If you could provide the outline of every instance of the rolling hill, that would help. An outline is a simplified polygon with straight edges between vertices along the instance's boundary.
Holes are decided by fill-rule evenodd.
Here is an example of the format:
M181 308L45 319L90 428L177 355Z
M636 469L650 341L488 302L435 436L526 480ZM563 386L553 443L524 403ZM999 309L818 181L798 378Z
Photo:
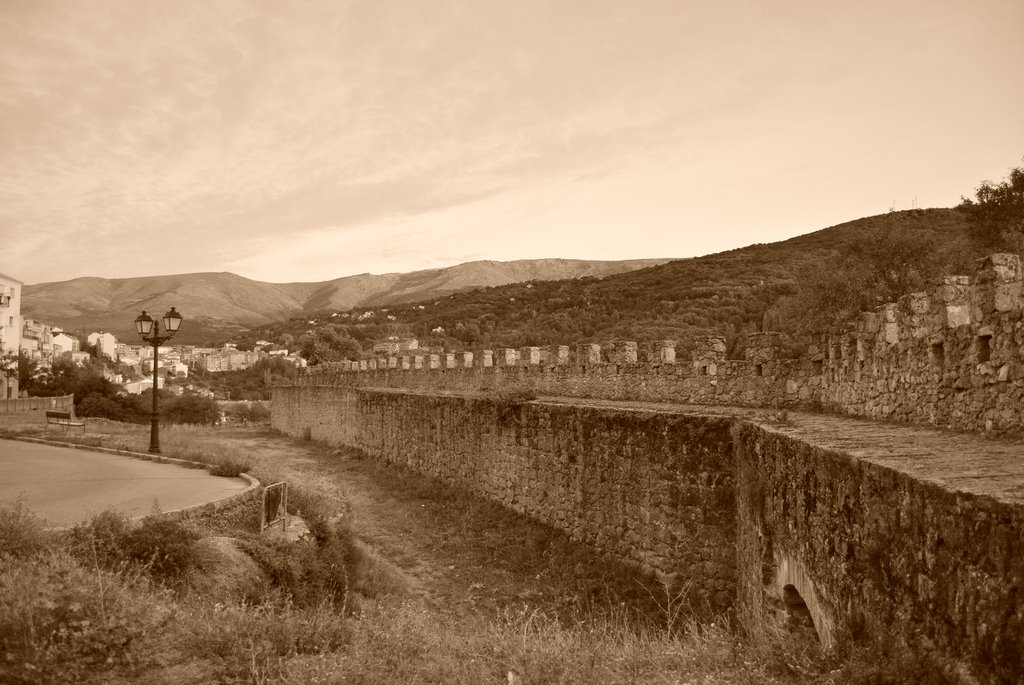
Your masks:
M415 336L422 344L452 350L486 347L513 347L594 341L674 339L684 341L707 333L725 334L731 346L741 345L745 333L760 328L766 315L780 317L776 305L795 291L803 270L853 246L879 240L879 236L907 232L934 240L940 248L942 267L968 272L971 254L967 240L967 225L963 213L955 209L919 209L862 218L776 243L753 245L721 253L667 263L604 277L530 281L467 291L387 308L363 305L346 314L315 318L312 326L306 318L276 322L251 331L248 337L275 340L285 332L297 339L312 328L331 326L358 341L364 349L390 334ZM774 320L771 327L785 329L788 321ZM790 310L785 316L803 316Z
M507 261L476 261L445 268L382 275L364 274L311 283L265 283L230 273L201 273L113 279L91 277L26 286L23 295L23 315L77 331L108 331L126 339L134 336L132 321L141 309L160 314L173 305L187 318L178 340L184 343L197 343L234 334L247 329L298 314L326 310L346 310L360 306L374 306L440 297L468 289L534 279L550 280L587 276L598 277L662 263L667 259L600 261L561 259Z

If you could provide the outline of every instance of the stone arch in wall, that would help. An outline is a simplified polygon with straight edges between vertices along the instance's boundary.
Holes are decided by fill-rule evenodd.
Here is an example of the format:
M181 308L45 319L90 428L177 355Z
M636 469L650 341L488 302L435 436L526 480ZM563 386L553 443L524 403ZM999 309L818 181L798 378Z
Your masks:
M774 555L775 567L775 579L772 589L773 597L781 603L784 613L780 618L789 628L798 630L809 627L806 624L809 620L818 639L826 650L834 646L834 624L832 618L826 611L813 581L800 561L787 553L776 551Z

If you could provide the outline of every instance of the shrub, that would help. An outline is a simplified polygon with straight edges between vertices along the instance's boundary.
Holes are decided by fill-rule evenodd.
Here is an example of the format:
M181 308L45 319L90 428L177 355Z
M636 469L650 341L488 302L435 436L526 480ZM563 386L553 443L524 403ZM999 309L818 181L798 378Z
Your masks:
M99 682L98 674L134 661L131 648L139 639L159 631L169 612L161 597L142 577L112 574L96 569L86 569L67 553L56 552L20 560L8 558L0 563L0 652L6 657L0 660L0 683L78 682L87 676Z
M214 424L218 422L220 417L220 411L217 402L211 398L196 394L185 394L181 396L164 399L160 414L168 423L189 424Z
M243 458L232 455L224 455L212 459L209 471L211 475L226 477L236 477L243 473L248 472L251 468L251 464Z
M45 549L48 539L48 535L43 526L43 522L31 512L22 500L18 499L13 505L0 506L0 556L23 557L31 556Z
M325 602L339 609L345 608L347 604L348 582L348 570L352 553L348 538L330 531L314 541L301 540L294 542L278 537L252 537L242 542L242 549L257 561L270 578L273 585L282 591L296 606L304 607L316 606Z
M155 577L165 580L175 580L195 563L191 545L201 536L195 530L179 521L155 516L144 519L141 524L127 535L124 542L126 552L128 557L147 566Z
M87 566L95 565L108 570L115 570L124 566L128 560L126 543L131 530L131 522L126 514L108 509L94 516L87 522L76 525L67 533L67 547L72 554Z

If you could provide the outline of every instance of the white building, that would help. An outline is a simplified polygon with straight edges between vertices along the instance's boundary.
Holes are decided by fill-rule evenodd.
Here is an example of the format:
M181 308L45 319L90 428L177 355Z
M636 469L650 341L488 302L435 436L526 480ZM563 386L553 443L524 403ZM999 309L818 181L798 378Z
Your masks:
M80 351L72 351L74 352L65 353L65 356L69 357L73 363L80 365L84 364L90 360L91 356L88 352Z
M80 341L62 332L52 335L52 342L54 349L54 355L59 356L66 353L76 352L80 351Z
M0 273L0 354L12 354L17 355L21 347L23 321L21 314L21 304L22 282ZM3 372L0 376L0 399L13 398L18 397L18 381L16 372L12 377Z
M117 338L112 334L104 332L95 332L88 335L87 340L90 345L95 345L97 351L97 355L102 355L112 359L117 359Z
M154 387L152 378L145 378L141 380L129 382L123 385L127 393L132 394L139 394ZM157 387L162 390L164 386L164 377L158 377L157 382Z
M52 329L50 325L42 322L27 318L23 318L23 324L21 346L21 350L42 366L48 366L53 355Z

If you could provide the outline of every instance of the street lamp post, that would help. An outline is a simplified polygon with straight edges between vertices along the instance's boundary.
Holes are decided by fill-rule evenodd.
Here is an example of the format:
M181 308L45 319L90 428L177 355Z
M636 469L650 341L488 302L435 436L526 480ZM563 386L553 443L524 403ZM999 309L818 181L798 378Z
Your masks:
M182 319L181 315L176 311L174 306L162 317L165 334L160 336L160 322L147 315L144 310L134 321L138 333L142 339L153 345L153 389L151 421L151 430L149 452L155 454L160 454L159 435L158 382L158 364L159 346L173 337L178 330Z

